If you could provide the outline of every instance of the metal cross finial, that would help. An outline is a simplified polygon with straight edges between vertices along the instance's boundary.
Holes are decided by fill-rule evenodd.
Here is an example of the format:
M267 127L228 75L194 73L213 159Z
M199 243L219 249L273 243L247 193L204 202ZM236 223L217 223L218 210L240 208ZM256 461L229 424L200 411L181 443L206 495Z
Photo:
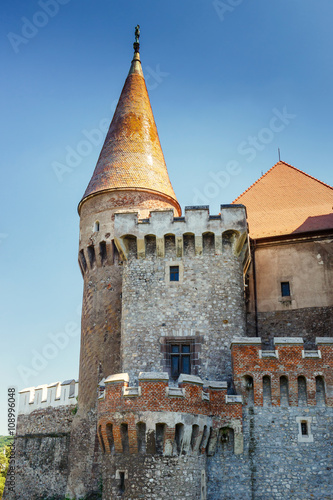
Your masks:
M133 45L133 47L135 51L135 53L138 53L139 51L140 45L139 41L140 35L140 27L138 24L135 28L135 41Z
M140 33L140 27L138 24L135 28L135 42L138 43L139 43Z

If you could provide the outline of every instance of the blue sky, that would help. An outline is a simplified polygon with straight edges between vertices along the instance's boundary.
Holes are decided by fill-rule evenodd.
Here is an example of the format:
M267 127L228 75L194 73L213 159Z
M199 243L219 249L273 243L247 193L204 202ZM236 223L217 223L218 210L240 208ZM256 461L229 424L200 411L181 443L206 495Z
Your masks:
M135 24L141 25L141 57L157 125L171 180L181 206L196 204L210 204L212 214L219 212L219 205L233 200L277 161L279 148L283 160L331 185L333 181L331 152L332 142L333 67L331 61L333 34L332 30L333 6L330 0L315 3L309 0L220 0L142 1L88 0L3 0L0 31L2 68L1 91L1 162L2 182L0 240L1 263L0 316L1 338L1 408L5 408L7 386L20 388L78 377L80 304L82 296L82 280L77 263L79 224L77 205L93 172L102 144L106 121L110 121L130 65ZM0 434L6 433L6 414L0 415Z

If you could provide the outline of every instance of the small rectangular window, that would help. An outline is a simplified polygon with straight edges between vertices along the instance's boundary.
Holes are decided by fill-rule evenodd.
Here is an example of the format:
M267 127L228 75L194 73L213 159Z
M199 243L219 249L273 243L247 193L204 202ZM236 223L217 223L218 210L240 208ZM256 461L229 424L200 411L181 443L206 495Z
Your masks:
M281 282L281 293L282 297L285 297L290 296L290 286L289 282Z
M179 266L170 266L170 281L179 281Z
M307 422L301 422L301 432L302 436L307 436L308 434L308 427Z

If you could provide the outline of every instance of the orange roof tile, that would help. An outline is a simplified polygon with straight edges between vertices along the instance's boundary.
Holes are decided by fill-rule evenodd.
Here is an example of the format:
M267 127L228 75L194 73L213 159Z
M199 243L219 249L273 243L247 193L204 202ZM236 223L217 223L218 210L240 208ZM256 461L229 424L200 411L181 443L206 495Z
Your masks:
M107 191L124 190L128 191L135 190L153 191L165 196L167 200L173 199L173 205L178 207L181 211L170 181L153 114L142 70L139 53L136 51L107 135L94 172L89 184L79 205L79 210L84 200L88 197Z
M236 199L233 203L240 203L246 206L248 215L250 236L255 239L259 238L333 228L333 188L296 168L284 162L280 161Z

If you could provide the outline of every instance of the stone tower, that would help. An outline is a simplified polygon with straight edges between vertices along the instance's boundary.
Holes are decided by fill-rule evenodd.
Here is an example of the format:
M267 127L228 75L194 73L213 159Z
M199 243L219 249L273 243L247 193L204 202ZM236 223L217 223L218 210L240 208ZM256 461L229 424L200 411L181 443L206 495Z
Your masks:
M180 215L181 210L170 182L140 62L139 45L136 41L134 45L135 52L132 63L93 175L79 205L80 227L79 261L84 280L84 294L83 299L80 368L79 378L85 390L80 392L79 399L80 407L91 408L96 405L96 387L102 378L120 371L120 349L121 287L122 266L119 266L118 254L114 246L114 212L128 211L137 212L140 218L146 218L152 209L172 209L176 215Z
M80 219L79 263L84 281L82 312L79 380L82 388L79 392L78 400L79 410L74 422L71 440L73 444L70 459L70 471L68 494L74 496L86 495L95 490L98 480L98 452L96 448L96 419L95 412L100 381L112 373L119 373L121 369L121 345L122 281L123 266L114 242L114 213L119 212L136 212L142 218L147 217L152 209L170 209L176 216L181 215L181 209L170 182L156 126L140 61L138 36L134 45L134 56L109 129L92 177L78 207ZM81 452L88 456L86 464L82 465Z
M79 205L80 223L79 263L84 280L79 385L79 411L73 423L68 496L80 497L96 491L100 467L96 430L97 420L99 445L103 452L103 498L116 498L123 495L125 490L134 497L149 484L151 493L163 494L172 486L167 479L157 488L145 480L135 491L138 476L145 477L146 461L162 460L157 467L161 474L166 466L176 474L179 467L186 468L186 475L176 483L185 496L188 474L196 473L192 494L196 496L205 480L201 480L201 470L205 470L205 457L199 456L205 448L214 425L221 425L221 405L227 391L226 379L231 373L230 339L245 336L245 314L243 296L243 275L248 263L246 214L243 205L222 206L220 215L210 216L208 207L186 207L184 218L169 179L141 67L138 32L132 63L94 173ZM106 387L96 409L101 383L105 378ZM148 391L149 404L139 396ZM83 462L78 458L84 454L88 458ZM233 417L239 416L239 403ZM223 409L223 418L230 412Z

